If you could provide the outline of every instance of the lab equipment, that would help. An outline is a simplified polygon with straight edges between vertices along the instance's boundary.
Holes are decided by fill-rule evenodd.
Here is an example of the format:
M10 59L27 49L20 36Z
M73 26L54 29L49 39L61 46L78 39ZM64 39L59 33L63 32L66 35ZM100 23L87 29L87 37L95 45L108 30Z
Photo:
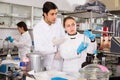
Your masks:
M10 48L6 57L7 60L11 60L12 59L11 52L11 51Z
M77 54L79 54L88 47L88 43L82 42L79 46L77 50Z
M53 80L69 80L61 77L54 77L50 79Z
M25 62L20 62L20 66L21 70L26 70L26 66Z
M4 39L3 43L3 47L2 52L8 52L9 48L9 41L5 39Z
M91 39L89 40L94 40L95 39L95 35L90 31L92 30L85 30L84 33L84 35L88 37L89 38Z
M30 60L28 64L28 67L30 67L30 70L34 70L35 74L37 72L39 72L43 70L43 58L40 54L40 52L34 52L32 53L28 53L27 56L29 59Z
M9 63L11 64L1 64L0 67L0 72L3 73L7 73L10 69L11 68L13 67L13 64Z
M2 60L0 57L0 65L2 61Z
M87 54L86 59L86 61L82 63L81 67L83 68L85 66L89 64L92 64L92 56L88 56Z
M113 52L120 53L120 37L112 37L111 42L111 46L110 51Z
M11 42L11 43L15 40L10 36L9 36L5 39Z
M2 80L21 80L23 76L23 73L20 69L16 68L15 64L11 63L7 63L5 64L1 64L0 67L0 75L2 75L6 77L4 78L3 76Z
M96 64L90 64L86 66L79 70L79 71L83 78L87 79L88 80L109 80L109 75L110 77L111 73L108 69L108 68L102 65Z
M99 60L97 57L97 53L96 55L95 53L93 61L94 64L98 64Z

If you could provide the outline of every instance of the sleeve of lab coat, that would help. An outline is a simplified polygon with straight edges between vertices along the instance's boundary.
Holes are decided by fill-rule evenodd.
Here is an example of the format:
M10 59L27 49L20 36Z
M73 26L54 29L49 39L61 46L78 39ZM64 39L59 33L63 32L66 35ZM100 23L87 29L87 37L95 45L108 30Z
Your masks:
M15 40L14 39L13 44L19 48L20 47L24 47L27 42L26 41L28 40L24 39L19 39L21 40Z
M21 36L21 37L19 40L15 40L14 39L13 44L18 47L22 47L26 46L27 47L31 47L32 45L32 43L31 38L29 34L25 34L27 35Z

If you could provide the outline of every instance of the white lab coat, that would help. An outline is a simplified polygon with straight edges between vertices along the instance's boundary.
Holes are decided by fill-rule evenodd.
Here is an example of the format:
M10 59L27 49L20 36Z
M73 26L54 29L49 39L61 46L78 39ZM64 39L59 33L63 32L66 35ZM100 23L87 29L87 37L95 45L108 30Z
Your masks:
M50 25L47 24L44 20L43 18L33 29L34 42L35 46L35 51L40 51L43 56L44 54L44 65L47 69L48 67L48 70L52 68L57 70L61 70L60 69L59 65L55 65L58 64L59 61L58 60L56 61L54 60L55 52L57 52L57 48L55 44L54 46L53 39L63 37L65 34L64 30L60 21L60 20L57 19L55 23ZM56 64L54 63L55 61L56 63ZM55 67L59 67L57 68ZM54 65L56 66L53 66Z
M62 70L68 73L74 73L72 74L77 73L78 73L79 69L81 68L81 64L86 60L86 57L89 50L90 52L89 48L92 49L92 50L97 48L95 47L97 46L94 46L96 44L96 42L91 43L89 38L86 37L82 34L77 33L76 35L71 36L67 34L66 35L65 39L66 37L66 39L64 43L60 45L60 54L61 56L64 60L63 65L63 69ZM90 47L92 48L89 47L82 52L81 54L77 55L77 50L78 46L82 43L80 42L84 42L84 41L88 43L89 45L87 46L92 46L94 47Z
M31 49L32 43L31 37L28 31L27 31L23 33L18 40L14 40L13 43L14 45L18 47L18 53L20 58L22 59L27 56L25 55L29 53L30 53Z

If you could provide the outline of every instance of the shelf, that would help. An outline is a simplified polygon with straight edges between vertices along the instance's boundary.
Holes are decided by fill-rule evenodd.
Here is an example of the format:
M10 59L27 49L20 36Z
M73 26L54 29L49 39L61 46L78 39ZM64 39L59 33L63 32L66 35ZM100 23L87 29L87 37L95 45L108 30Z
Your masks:
M115 52L105 51L100 50L100 52L105 53L104 55L114 56L119 57L120 57L120 53Z
M34 20L39 20L43 17L38 16L34 16Z
M103 24L97 23L92 23L92 25L97 25L103 27Z
M100 34L106 33L110 34L114 34L114 32L110 32L100 31L93 31L93 33Z
M74 12L66 13L62 13L62 15L68 15L81 18L92 18L90 17L95 18L107 17L108 15L111 16L113 15L109 13L101 13L90 11L80 11L78 12Z
M5 23L2 25L0 25L0 28L3 29L12 29L10 28L15 29L15 28L18 29L15 27L18 22L23 21L27 24L28 28L30 26L31 28L32 24L31 26L32 20L32 6L27 6L15 4L3 2L0 2L0 23Z
M7 29L18 30L17 28L13 27L7 27L3 25L1 26L0 24L0 29ZM28 30L34 30L32 28L28 28Z
M0 17L12 17L6 14L0 14Z
M104 34L102 33L114 34L114 32L111 32L99 31L92 30L93 33L96 34ZM85 31L83 30L77 30L78 32L83 33Z
M21 18L26 19L30 19L32 17L26 16L16 16L4 15L0 15L0 17L5 17L16 18Z

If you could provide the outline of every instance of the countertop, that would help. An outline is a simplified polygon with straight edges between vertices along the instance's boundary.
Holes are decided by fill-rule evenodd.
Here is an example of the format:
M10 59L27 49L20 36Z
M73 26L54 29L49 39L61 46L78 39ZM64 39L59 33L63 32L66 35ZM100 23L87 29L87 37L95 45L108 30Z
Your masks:
M37 80L51 80L51 78L58 77L64 78L68 80L87 80L85 79L81 79L83 78L79 79L78 78L68 75L64 72L53 70L49 70L51 71L46 71L35 73L33 74L36 79ZM36 80L34 78L26 77L26 80Z

